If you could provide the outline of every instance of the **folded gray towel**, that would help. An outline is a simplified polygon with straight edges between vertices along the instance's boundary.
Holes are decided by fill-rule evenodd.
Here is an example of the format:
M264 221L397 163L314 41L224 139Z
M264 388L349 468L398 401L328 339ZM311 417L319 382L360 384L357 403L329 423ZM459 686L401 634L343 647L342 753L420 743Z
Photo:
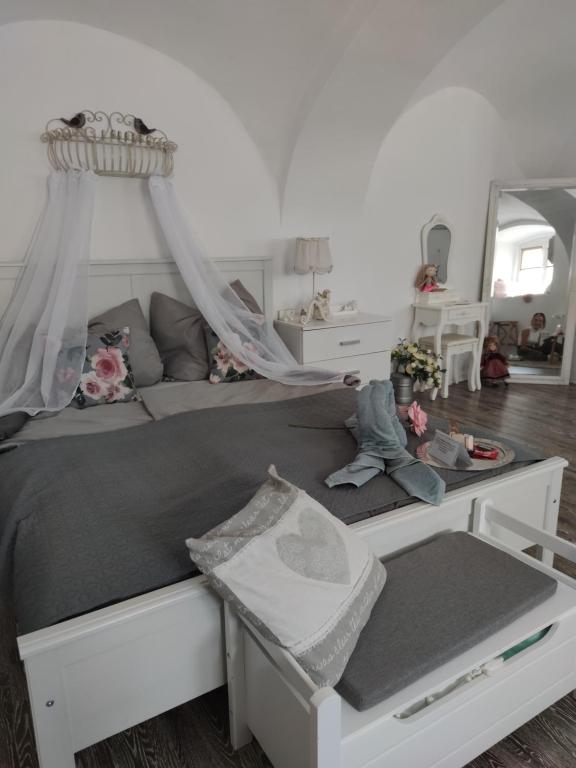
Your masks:
M346 425L351 429L358 443L358 453L352 462L329 476L325 482L330 487L345 484L352 484L359 488L382 471L389 476L411 495L436 505L442 501L445 490L445 483L434 470L409 454L405 447L407 443L406 433L397 416L392 383L388 381L372 381L358 393L357 415L346 421Z

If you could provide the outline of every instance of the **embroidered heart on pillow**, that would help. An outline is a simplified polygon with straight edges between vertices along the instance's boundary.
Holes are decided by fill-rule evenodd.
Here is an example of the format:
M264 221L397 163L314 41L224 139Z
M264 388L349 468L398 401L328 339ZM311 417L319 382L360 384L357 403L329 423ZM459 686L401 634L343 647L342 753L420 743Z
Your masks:
M280 536L276 543L278 554L286 566L296 573L311 579L340 584L350 584L350 570L345 545L337 530L312 508L306 508L299 513L299 524L300 534L293 533Z

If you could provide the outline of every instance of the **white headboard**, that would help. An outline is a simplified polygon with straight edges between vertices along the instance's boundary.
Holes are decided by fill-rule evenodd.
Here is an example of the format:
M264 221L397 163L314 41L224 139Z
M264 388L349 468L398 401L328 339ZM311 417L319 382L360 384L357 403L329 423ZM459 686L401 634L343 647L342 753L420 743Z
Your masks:
M175 262L168 260L115 260L111 261L93 261L90 265L88 318L133 298L139 298L144 314L148 317L150 294L156 290L187 303L193 303L189 293L185 286ZM267 317L273 317L272 279L272 259L250 259L214 259L228 283L239 278L263 309ZM18 264L0 262L0 318L6 307L22 266Z

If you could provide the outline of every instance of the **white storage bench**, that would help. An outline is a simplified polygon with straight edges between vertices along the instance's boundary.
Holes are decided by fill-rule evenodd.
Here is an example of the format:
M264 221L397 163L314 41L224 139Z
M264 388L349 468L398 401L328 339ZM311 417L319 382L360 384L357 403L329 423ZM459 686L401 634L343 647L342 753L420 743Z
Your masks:
M576 582L546 564L508 548L495 538L505 529L576 562L576 546L497 511L488 500L477 504L472 523L473 535L558 581L555 593L494 634L367 710L357 711L332 688L318 688L287 652L263 639L259 633L227 611L226 634L232 740L236 748L242 746L254 735L276 768L459 768L576 687ZM543 630L547 630L538 640L504 661L502 654ZM397 552L420 543L410 532Z

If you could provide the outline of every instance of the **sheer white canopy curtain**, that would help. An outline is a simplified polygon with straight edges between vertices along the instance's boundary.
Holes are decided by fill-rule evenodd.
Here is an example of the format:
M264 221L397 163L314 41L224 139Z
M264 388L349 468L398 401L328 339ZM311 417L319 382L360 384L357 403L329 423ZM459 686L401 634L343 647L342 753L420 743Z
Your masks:
M228 284L211 260L204 255L204 250L186 222L175 193L171 180L161 176L151 176L149 182L152 200L170 252L196 305L210 326L234 356L266 378L291 385L316 385L343 381L343 374L298 364L276 332L271 321L248 310Z
M19 411L33 415L41 411L56 411L65 407L71 400L79 380L85 357L87 318L87 284L91 226L93 215L96 177L91 171L53 171L48 178L48 198L28 250L25 263L9 304L0 323L0 416Z
M48 200L30 245L22 272L8 307L0 323L0 416L19 411L33 415L42 411L58 411L70 403L79 380L85 356L87 317L87 285L91 227L97 178L92 171L53 171L48 180ZM313 385L342 382L342 374L298 364L275 331L270 320L249 311L204 252L184 218L170 179L154 175L149 181L150 193L166 242L193 299L211 327L234 356L267 378L288 384Z

